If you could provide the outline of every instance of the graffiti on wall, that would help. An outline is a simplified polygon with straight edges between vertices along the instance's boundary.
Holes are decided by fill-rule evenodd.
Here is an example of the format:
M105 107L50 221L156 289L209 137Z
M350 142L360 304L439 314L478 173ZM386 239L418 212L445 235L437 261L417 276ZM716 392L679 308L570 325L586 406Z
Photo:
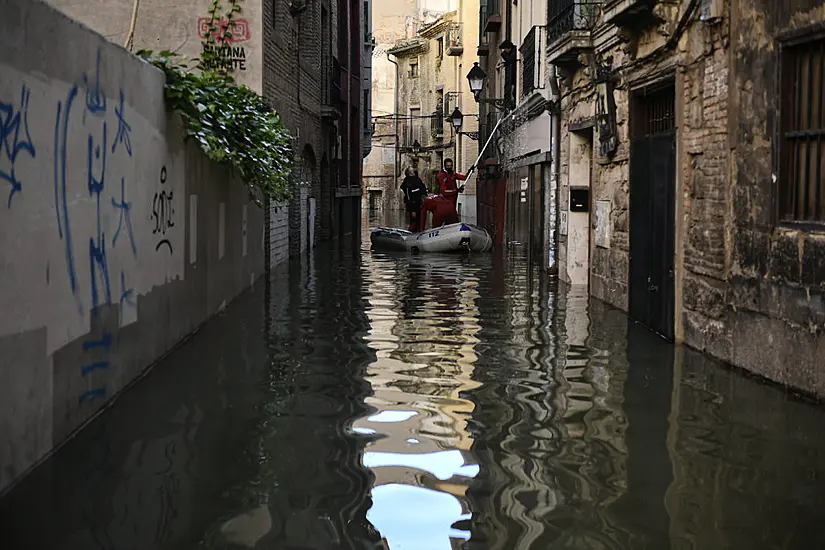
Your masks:
M217 42L222 42L224 38L227 43L237 43L249 41L251 38L250 25L246 19L233 19L234 24L229 36L225 36L228 29L228 20L224 17L221 21L216 23L217 30L213 31L211 36ZM198 30L200 39L205 40L209 34L210 18L206 17L202 17L198 19Z
M167 248L170 254L173 254L173 249L171 241L166 236L167 230L174 228L174 207L173 202L174 196L174 192L165 187L168 175L166 167L163 166L160 173L160 179L161 189L154 194L152 205L152 219L154 222L153 235L159 238L154 250L158 251L163 247Z
M15 164L20 153L24 153L32 159L36 158L36 150L30 135L28 121L28 110L31 92L23 83L20 97L19 104L4 102L0 99L0 181L6 182L10 187L7 203L7 208L11 208L12 200L15 194L22 190L22 182L18 179L15 169Z
M118 337L100 315L105 306L117 305L120 324L125 311L136 311L137 306L135 289L130 285L131 266L137 267L139 244L133 226L134 203L131 196L139 187L129 187L137 172L132 156L139 153L132 145L132 132L124 89L118 89L117 101L108 101L102 87L101 60L99 50L94 69L69 88L65 98L57 102L54 129L54 214L63 252L70 292L81 315L88 309L92 316L91 330L82 343L84 360L79 371L85 389L77 396L80 404L107 398L106 385L97 374L109 371ZM166 223L171 228L174 211L170 209ZM87 289L90 303L84 304ZM111 260L115 254L119 261ZM89 200L77 202L84 197Z
M198 35L203 43L203 53L213 53L215 60L209 68L216 69L247 71L247 52L245 47L241 44L251 39L250 25L247 19L233 19L233 27L227 36L229 22L225 18L216 24L217 28L211 35L214 40L212 44L206 44L206 39L210 36L210 18L203 17L198 19Z

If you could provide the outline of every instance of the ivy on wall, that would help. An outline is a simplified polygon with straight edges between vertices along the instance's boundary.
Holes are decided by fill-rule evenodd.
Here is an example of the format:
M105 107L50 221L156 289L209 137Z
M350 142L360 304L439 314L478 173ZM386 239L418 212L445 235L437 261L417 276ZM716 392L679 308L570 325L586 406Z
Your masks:
M293 157L290 134L279 116L259 94L244 85L237 85L232 76L232 68L221 62L218 51L233 38L234 16L241 11L240 0L230 0L228 8L224 13L220 0L212 0L209 10L209 31L204 39L203 52L192 70L171 51L162 51L156 54L146 49L136 53L166 73L166 98L169 105L182 119L187 140L194 139L210 160L235 169L249 190L250 199L262 207L266 200L283 201L291 199L290 180Z

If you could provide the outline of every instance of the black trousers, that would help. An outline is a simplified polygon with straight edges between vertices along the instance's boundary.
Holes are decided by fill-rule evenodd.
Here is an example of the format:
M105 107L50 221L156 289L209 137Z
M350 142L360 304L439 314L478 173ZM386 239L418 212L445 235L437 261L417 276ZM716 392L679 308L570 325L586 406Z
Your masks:
M418 232L423 229L420 222L421 210L421 205L417 205L420 207L417 209L408 209L409 229L412 232Z

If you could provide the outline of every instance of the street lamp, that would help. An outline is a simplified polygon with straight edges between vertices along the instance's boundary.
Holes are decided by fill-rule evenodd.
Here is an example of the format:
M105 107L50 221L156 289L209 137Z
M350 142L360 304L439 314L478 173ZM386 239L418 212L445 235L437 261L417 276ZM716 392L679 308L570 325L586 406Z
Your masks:
M476 97L479 97L482 91L484 84L484 80L487 75L479 65L478 62L474 62L474 65L468 73L467 77L470 89Z
M464 135L472 140L477 141L478 139L478 132L461 132L460 130L463 125L463 120L464 116L461 112L457 106L450 117L451 122L455 130L457 135ZM475 114L470 116L476 116Z
M421 145L419 141L416 139L412 145L412 150L413 154L417 156L421 149Z
M477 103L484 104L493 104L497 109L505 110L506 105L504 99L492 99L482 98L481 95L484 85L484 81L487 75L479 65L478 62L474 62L474 65L469 72L467 76L471 92L472 91Z
M451 122L457 133L459 132L463 124L463 115L457 106L451 115Z

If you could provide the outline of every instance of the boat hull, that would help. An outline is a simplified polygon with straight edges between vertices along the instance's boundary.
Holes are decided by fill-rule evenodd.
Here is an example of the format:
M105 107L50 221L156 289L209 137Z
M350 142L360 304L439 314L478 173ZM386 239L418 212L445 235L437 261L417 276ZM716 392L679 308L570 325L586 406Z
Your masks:
M492 249L492 239L487 231L475 225L463 223L457 223L417 233L413 233L403 229L379 227L371 230L371 241L373 249L382 250L408 251L413 253L438 252L442 253L471 251L476 252L486 252Z

